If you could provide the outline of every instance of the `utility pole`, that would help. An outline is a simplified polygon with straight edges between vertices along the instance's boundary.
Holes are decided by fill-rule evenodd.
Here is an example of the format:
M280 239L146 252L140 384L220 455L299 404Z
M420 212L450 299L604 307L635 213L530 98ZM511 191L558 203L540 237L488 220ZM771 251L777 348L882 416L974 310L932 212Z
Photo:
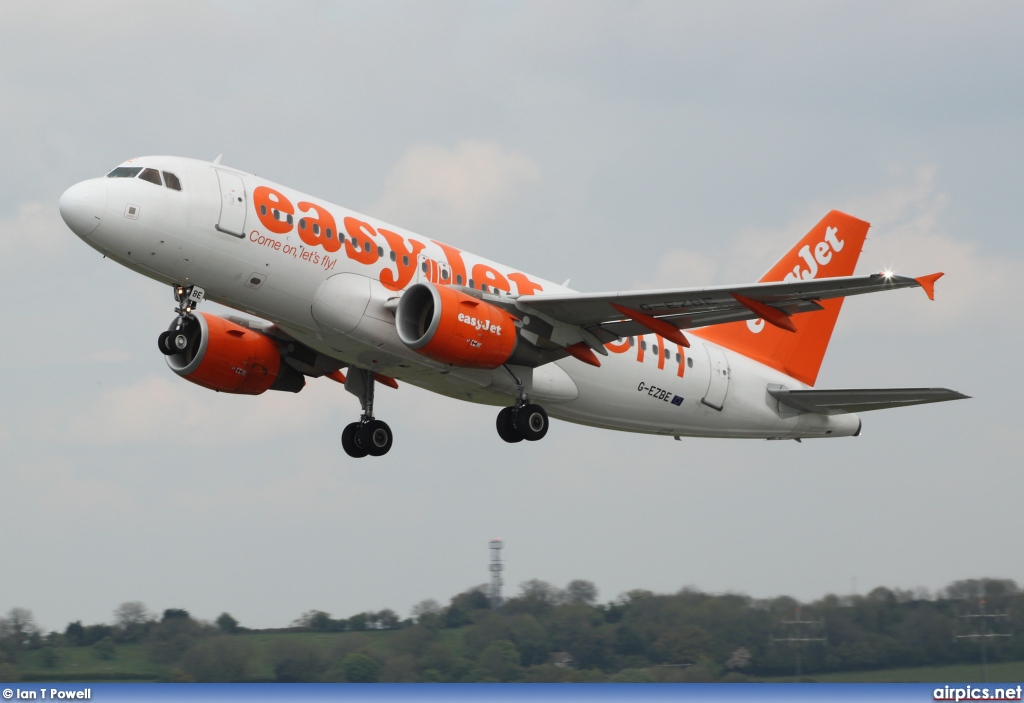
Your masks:
M826 637L812 635L824 632L824 620L803 620L801 614L801 606L796 606L795 619L791 620L782 620L778 623L787 631L787 636L778 638L771 638L775 642L785 642L795 649L795 666L797 683L801 682L802 650L804 644L812 642L826 642Z
M954 636L958 640L964 639L979 641L981 646L982 664L982 682L987 682L987 646L990 639L1000 637L1012 637L1011 633L998 633L990 631L990 625L997 618L1008 618L1008 613L986 613L986 599L983 595L979 600L979 612L974 614L968 613L957 617L971 626L971 632L967 634Z
M503 547L503 541L499 538L495 538L490 541L491 559L490 565L491 579L489 591L489 595L492 609L499 609L502 603L502 595L501 591L503 583L501 574L504 568L501 559L501 551Z

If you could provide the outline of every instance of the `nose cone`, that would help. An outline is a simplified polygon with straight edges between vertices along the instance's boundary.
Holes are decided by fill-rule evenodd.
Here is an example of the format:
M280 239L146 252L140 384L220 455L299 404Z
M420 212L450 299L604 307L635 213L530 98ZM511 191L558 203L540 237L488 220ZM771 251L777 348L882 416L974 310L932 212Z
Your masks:
M107 199L106 186L102 179L92 179L75 184L67 189L62 195L59 202L59 210L62 217L70 229L78 236L85 237L92 233L98 226L104 213Z

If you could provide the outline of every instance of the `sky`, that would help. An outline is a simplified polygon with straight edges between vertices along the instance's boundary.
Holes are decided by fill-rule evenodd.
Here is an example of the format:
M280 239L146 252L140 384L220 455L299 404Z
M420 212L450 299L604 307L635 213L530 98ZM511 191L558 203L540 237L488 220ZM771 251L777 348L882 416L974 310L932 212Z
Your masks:
M594 581L604 602L634 588L671 593L681 588L810 599L886 587L940 589L955 579L988 577L1024 579L1024 404L1018 350L1024 340L1014 281L1024 261L1024 51L1024 6L1017 2L363 2L39 1L0 7L0 331L0 608L29 607L44 630L63 630L69 621L110 622L119 603L140 600L155 612L177 606L208 620L227 610L246 627L282 627L312 608L340 617L390 607L404 616L423 598L441 600L488 580L489 538L505 539L506 595L527 579ZM969 394L971 400L864 414L861 438L791 442L665 438L606 431L555 421L543 442L505 445L494 431L495 410L433 395L405 384L378 392L375 412L396 431L394 448L380 460L351 460L340 449L340 431L359 415L358 400L327 380L312 380L302 393L233 398L184 382L167 368L155 340L174 314L170 290L104 259L65 228L56 207L63 189L147 153L214 159L541 276L587 291L752 282L833 207L873 223L857 272L944 273L934 303L915 289L848 300L819 376L817 387L942 386Z

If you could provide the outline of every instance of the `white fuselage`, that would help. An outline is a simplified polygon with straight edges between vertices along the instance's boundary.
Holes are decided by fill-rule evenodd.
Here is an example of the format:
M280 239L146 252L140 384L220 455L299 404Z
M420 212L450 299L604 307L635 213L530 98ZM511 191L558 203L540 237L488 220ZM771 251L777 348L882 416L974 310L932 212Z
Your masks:
M74 216L68 223L84 241L111 259L158 282L201 285L208 299L273 322L307 346L351 365L362 367L454 398L492 405L510 405L517 386L506 368L491 370L466 369L438 363L406 347L395 333L394 302L409 285L426 279L463 284L487 282L490 295L571 292L569 289L220 164L173 157L134 158L125 164L172 172L181 180L180 192L135 178L99 178L77 184L64 195ZM687 350L651 334L608 345L599 368L570 357L535 368L514 366L532 401L542 404L554 418L625 431L681 436L784 438L847 436L857 434L861 423L854 414L823 415L791 411L768 394L768 388L803 389L807 385L742 355L705 342L696 331ZM299 235L299 220L325 212L344 232L347 218L370 225L359 238L359 252L346 245L333 252ZM269 232L252 197L261 185L283 195L295 209L289 232Z

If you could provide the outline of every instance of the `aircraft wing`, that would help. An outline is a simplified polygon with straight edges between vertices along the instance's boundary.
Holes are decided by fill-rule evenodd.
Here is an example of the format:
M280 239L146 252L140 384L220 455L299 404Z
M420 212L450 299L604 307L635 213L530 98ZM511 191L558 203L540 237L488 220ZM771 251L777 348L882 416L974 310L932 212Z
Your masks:
M768 389L768 393L781 403L797 410L812 413L829 414L852 413L969 398L970 397L946 388L891 388L889 389L833 389L809 390Z
M664 333L666 327L678 330L736 321L761 318L767 322L790 329L788 318L794 314L822 309L821 300L910 287L924 287L930 298L939 273L916 278L886 274L881 274L727 286L581 294L538 294L518 296L515 306L526 313L538 313L549 323L556 322L583 328L605 343L622 337L654 331Z

